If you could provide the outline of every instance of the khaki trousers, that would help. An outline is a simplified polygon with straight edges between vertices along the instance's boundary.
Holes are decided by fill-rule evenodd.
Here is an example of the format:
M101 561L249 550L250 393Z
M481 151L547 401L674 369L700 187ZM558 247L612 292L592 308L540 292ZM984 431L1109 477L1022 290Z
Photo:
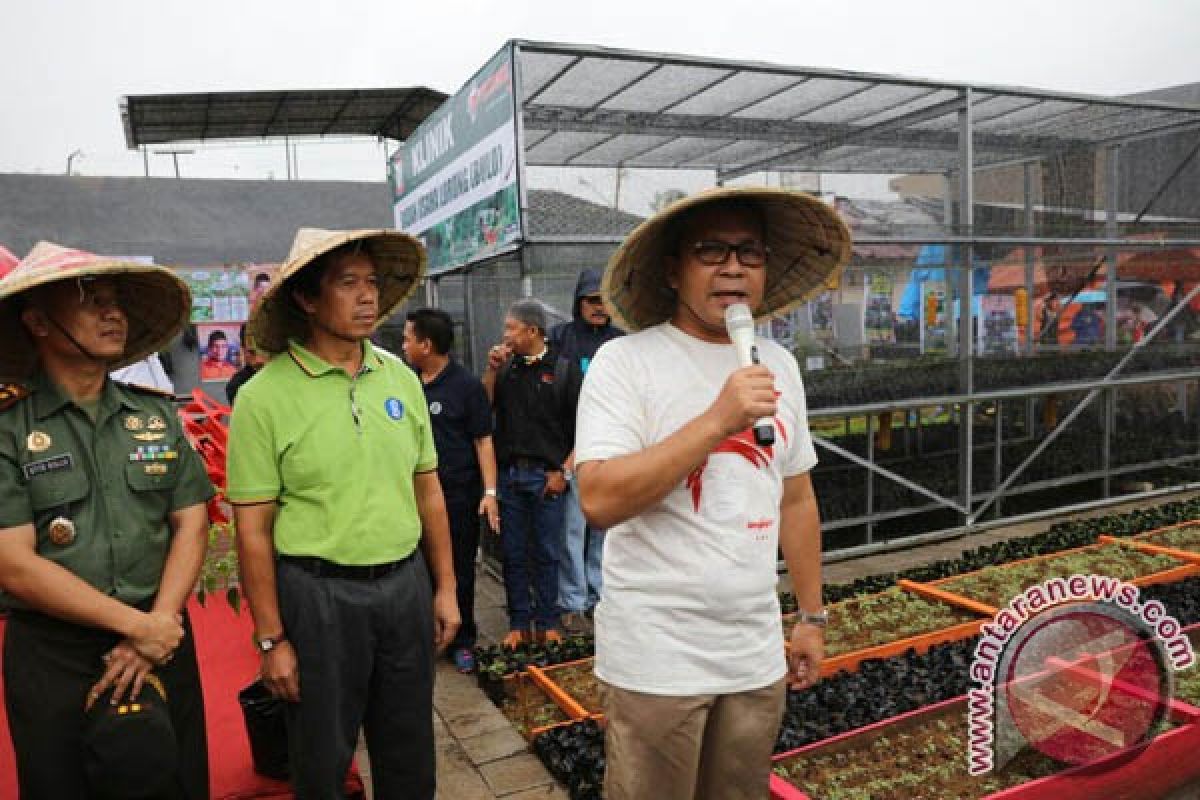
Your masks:
M785 695L785 679L766 687L734 694L687 696L659 696L621 689L600 681L600 692L607 720L605 796L610 800L762 800L768 796L770 759L783 714Z

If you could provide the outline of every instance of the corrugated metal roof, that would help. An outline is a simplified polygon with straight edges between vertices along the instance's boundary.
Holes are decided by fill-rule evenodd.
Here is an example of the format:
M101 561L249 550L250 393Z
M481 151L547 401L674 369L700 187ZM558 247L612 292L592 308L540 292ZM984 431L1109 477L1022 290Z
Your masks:
M131 149L148 144L219 139L328 135L368 135L403 140L446 100L446 94L423 87L381 89L224 92L125 96L120 100L120 109L127 145Z
M1200 126L1200 106L1143 99L1116 98L1033 89L922 80L894 76L555 43L517 41L517 54L527 163L548 166L613 166L714 169L726 180L761 170L894 173L909 172L948 172L957 168L959 157L959 114L969 100L974 118L974 160L976 167L1029 160L1080 147L1093 147Z

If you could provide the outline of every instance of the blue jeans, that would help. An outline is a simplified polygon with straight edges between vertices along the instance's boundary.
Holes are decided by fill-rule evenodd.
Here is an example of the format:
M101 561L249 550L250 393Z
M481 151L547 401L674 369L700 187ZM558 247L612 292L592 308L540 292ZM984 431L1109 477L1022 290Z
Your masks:
M559 602L565 612L579 613L594 607L599 599L602 582L602 554L604 538L604 531L588 525L584 517L579 500L577 479L572 479L565 497L564 542L559 581Z
M500 470L498 490L501 522L501 545L504 561L503 567L510 630L527 630L531 621L536 621L539 630L558 629L561 624L558 602L558 567L562 546L564 499L561 495L553 498L543 497L546 479L543 469L508 466Z

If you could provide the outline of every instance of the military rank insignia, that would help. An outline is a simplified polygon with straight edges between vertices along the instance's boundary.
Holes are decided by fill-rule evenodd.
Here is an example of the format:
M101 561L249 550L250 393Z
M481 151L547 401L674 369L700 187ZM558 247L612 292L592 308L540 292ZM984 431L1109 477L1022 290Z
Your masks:
M3 411L13 406L20 400L29 395L29 391L25 386L15 383L0 383L0 411Z
M136 451L128 455L131 462L141 462L164 461L174 460L178 458L178 451L174 450L168 445L139 445Z

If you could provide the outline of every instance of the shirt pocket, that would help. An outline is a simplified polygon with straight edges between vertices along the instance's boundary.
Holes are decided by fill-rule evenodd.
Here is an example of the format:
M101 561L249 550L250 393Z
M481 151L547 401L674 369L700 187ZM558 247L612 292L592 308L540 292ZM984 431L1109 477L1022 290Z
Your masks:
M125 469L127 483L132 492L171 491L177 486L179 468L176 460L165 461L135 462L126 464Z
M89 491L89 483L82 469L77 464L68 469L38 475L28 480L28 489L31 506L34 512L48 512L67 507L85 498Z
M134 462L125 464L125 481L129 491L130 506L122 512L130 519L137 519L140 525L152 530L161 525L168 512L173 492L179 481L179 465L177 460L164 461Z

